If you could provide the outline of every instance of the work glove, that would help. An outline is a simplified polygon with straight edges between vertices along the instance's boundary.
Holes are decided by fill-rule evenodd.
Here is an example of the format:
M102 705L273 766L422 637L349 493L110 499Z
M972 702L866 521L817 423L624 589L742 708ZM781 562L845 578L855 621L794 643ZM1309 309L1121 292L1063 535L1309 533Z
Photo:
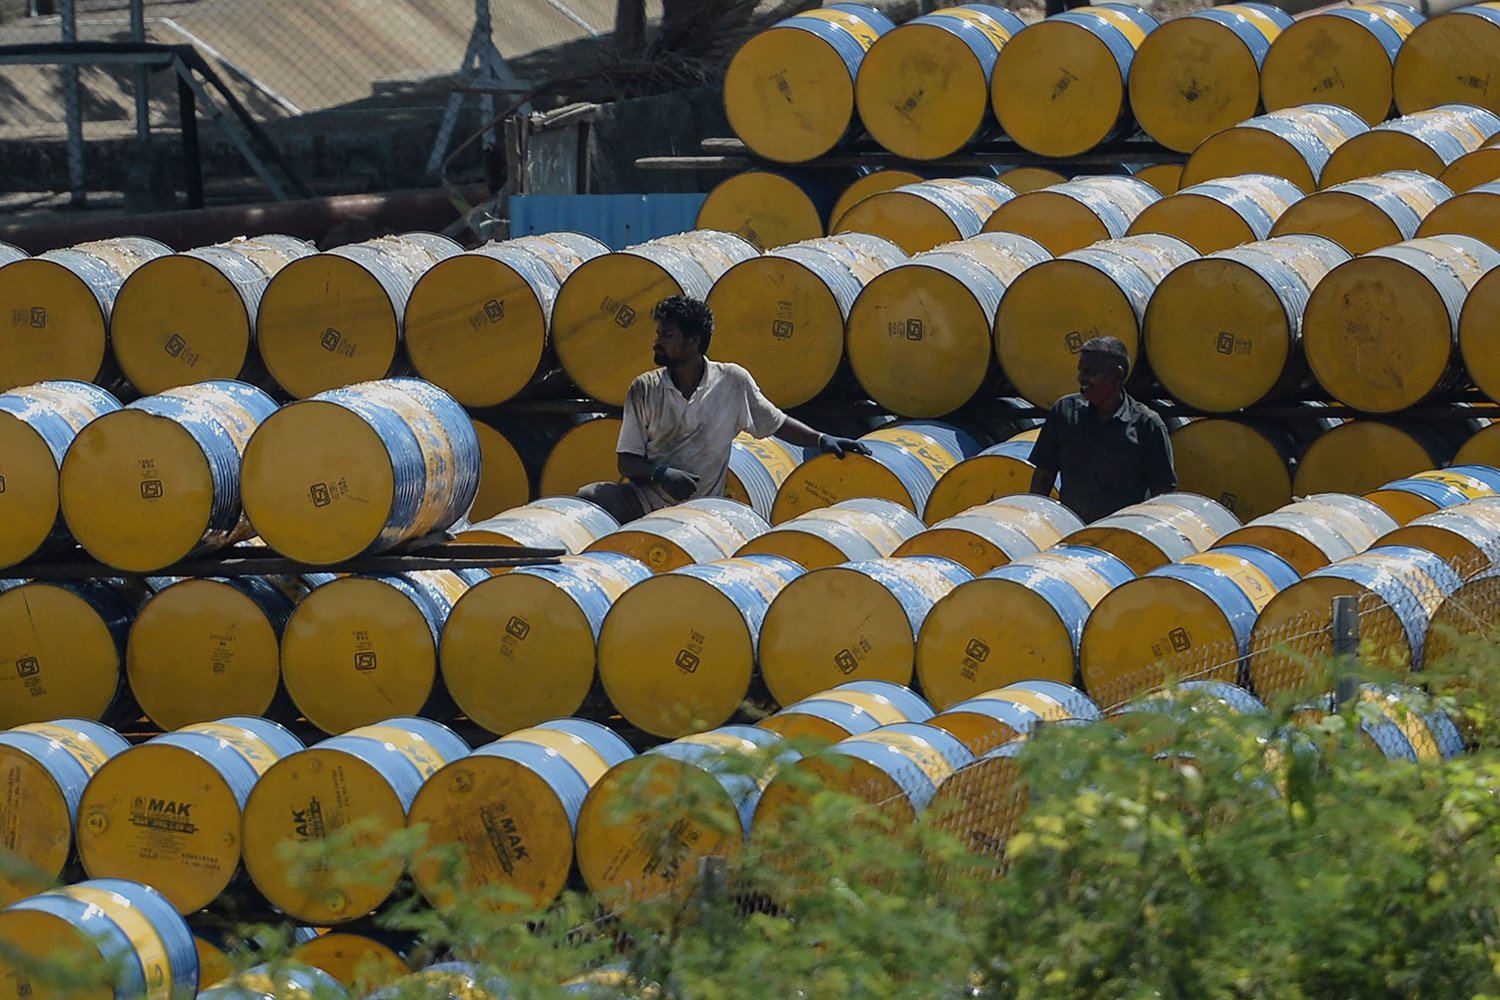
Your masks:
M655 467L652 476L652 482L660 487L672 499L679 502L689 499L697 489L698 477L686 471L664 465Z
M867 445L855 439L834 436L827 434L820 434L818 441L819 448L826 453L833 453L839 460L850 454L856 454L868 456L872 453Z

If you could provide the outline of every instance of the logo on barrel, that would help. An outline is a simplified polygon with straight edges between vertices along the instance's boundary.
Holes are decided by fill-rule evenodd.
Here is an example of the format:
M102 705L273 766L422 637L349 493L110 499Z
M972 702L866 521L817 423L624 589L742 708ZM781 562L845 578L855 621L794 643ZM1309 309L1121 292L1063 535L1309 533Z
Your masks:
M839 651L834 657L834 664L839 671L846 675L852 674L858 668L858 660L852 650L845 648Z
M699 656L687 649L681 649L678 654L675 661L676 666L685 673L694 673L700 664L700 660Z
M33 307L30 311L30 325L34 328L41 329L47 327L47 310L43 307Z
M330 352L336 352L342 339L340 333L331 327L326 329L322 335L320 343L322 348Z
M314 506L319 508L327 506L331 503L331 491L326 483L315 483L310 487L309 492L310 498Z
M1215 348L1218 353L1228 356L1234 353L1235 340L1233 334L1227 331L1221 331L1216 338Z
M150 479L142 482L140 486L140 492L143 499L149 500L153 500L162 498L164 494L164 487L162 481L158 479Z
M615 315L615 321L621 328L629 328L634 322L636 318L636 311L626 304L621 304Z
M967 656L980 663L986 661L990 653L990 647L984 642L976 637L968 641L965 652Z
M512 616L506 625L505 630L507 634L519 640L525 640L529 634L531 626L522 618L518 616Z
M5 491L5 480L3 476L0 476L0 494L3 494Z
M165 345L165 353L174 358L179 357L182 353L186 346L186 341L179 335L174 333L169 338Z
M774 338L786 340L792 337L794 330L794 325L791 321L779 319L773 322L772 327L772 334Z
M22 678L34 676L39 673L39 662L37 658L33 656L27 656L20 659L16 662L17 676Z
M1079 331L1071 331L1064 335L1064 342L1066 347L1071 354L1079 354L1085 339Z
M1168 634L1168 638L1174 651L1179 652L1185 652L1190 648L1191 644L1189 633L1183 627L1178 627L1171 630Z
M361 651L354 654L354 670L367 672L377 669L377 656L375 652L371 651Z
M911 341L921 341L925 335L925 326L923 320L916 318L909 318L905 324L905 338Z

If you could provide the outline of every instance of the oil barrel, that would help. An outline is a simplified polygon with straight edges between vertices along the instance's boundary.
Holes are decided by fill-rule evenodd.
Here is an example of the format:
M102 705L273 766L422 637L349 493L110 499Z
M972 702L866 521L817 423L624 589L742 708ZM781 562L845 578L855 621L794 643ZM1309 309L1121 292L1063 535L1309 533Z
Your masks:
M1404 41L1426 18L1414 8L1401 4L1362 3L1310 13L1280 33L1262 63L1261 89L1264 106L1271 111L1320 101L1352 110L1371 126L1387 120L1394 106L1393 65Z
M1326 188L1342 182L1399 170L1410 170L1436 177L1462 156L1480 148L1500 131L1500 116L1486 109L1464 105L1445 105L1374 125L1370 130L1352 138L1333 152L1320 177L1320 186Z
M733 233L763 251L825 236L838 187L825 176L811 173L750 169L732 175L717 183L708 193L697 214L693 229Z
M613 517L593 503L572 497L548 497L502 512L478 522L457 533L458 541L540 548L562 549L569 554L577 554L598 538L620 527Z
M922 697L903 685L879 681L849 682L798 701L781 709L757 724L790 740L802 740L831 744L848 737L897 722L922 722L932 719L933 710Z
M845 187L836 200L829 214L829 231L836 231L842 217L848 210L860 201L874 194L895 189L902 186L921 182L924 178L921 174L900 168L881 168L866 167L856 168L860 175Z
M1202 182L1180 190L1147 207L1131 224L1127 234L1132 236L1153 233L1173 236L1187 243L1200 253L1209 254L1268 238L1274 224L1288 208L1303 197L1302 190L1285 178L1269 174L1247 174Z
M1458 325L1458 344L1466 372L1473 383L1489 399L1500 399L1500 362L1497 358L1497 347L1500 343L1493 320L1496 308L1500 308L1500 273L1487 273L1472 284L1462 302Z
M1272 229L1272 237L1298 233L1326 236L1353 254L1361 254L1413 238L1422 222L1433 209L1451 196L1451 192L1434 177L1412 171L1395 171L1341 183L1309 195L1287 209Z
M743 546L769 529L769 524L749 506L723 498L701 498L661 509L629 523L592 543L585 552L616 552L636 558L656 573L664 573L697 563L707 563L729 558Z
M1061 255L1106 240L1124 238L1141 215L1163 197L1147 182L1132 176L1095 175L1079 177L1037 190L1021 193L1000 206L985 223L984 232L1017 234L1034 240L1053 255Z
M1222 537L1213 547L1244 545L1262 548L1280 555L1303 577L1322 567L1360 553L1372 547L1378 539L1397 528L1397 523L1376 504L1357 495L1320 494L1301 499L1249 521L1241 528Z
M1182 170L1180 185L1189 186L1213 179L1249 173L1280 176L1296 184L1305 194L1317 190L1322 172L1332 152L1346 141L1369 127L1356 113L1329 103L1316 103L1270 111L1213 134L1196 147Z
M1048 503L1046 508L1023 508L1003 502L981 505L937 523L906 542L893 553L894 557L933 556L947 558L963 566L976 576L1049 547L1082 524L1065 507L1049 498L1035 497Z
M1248 521L1292 503L1292 471L1299 442L1289 426L1276 422L1238 419L1206 418L1191 420L1169 432L1179 489L1212 498L1242 521Z
M1402 420L1347 420L1314 439L1300 457L1294 477L1293 493L1299 497L1327 493L1364 493L1378 488L1384 483L1445 465L1453 456L1465 432L1439 424Z
M1403 115L1449 103L1467 103L1500 112L1500 102L1488 94L1489 83L1500 71L1500 10L1494 3L1480 3L1459 7L1434 17L1420 25L1409 35L1396 57L1393 75L1394 101Z
M949 470L933 489L923 513L926 520L932 524L960 514L972 508L1002 499L1030 497L1030 484L1036 468L1029 459L1040 429L1032 428L987 448Z
M833 233L866 233L879 236L895 244L910 256L945 244L968 239L979 234L988 218L1003 204L1016 195L1012 189L1000 181L978 175L922 181L870 195L849 208L840 218Z
M1469 236L1494 248L1500 241L1500 226L1494 221L1497 204L1496 198L1500 195L1500 183L1493 181L1486 182L1463 188L1454 187L1455 194L1439 204L1425 217L1417 232L1418 238L1456 234ZM1495 152L1500 155L1500 147L1495 147Z
M1478 149L1465 154L1447 165L1437 177L1456 194L1467 192L1477 187L1500 180L1500 146L1486 145Z
M1181 182L1184 166L1184 162L1163 162L1129 166L1131 175L1152 185L1163 196L1175 193L1183 186Z
M538 483L540 497L572 497L582 486L601 481L621 481L617 466L616 450L622 422L619 417L600 413L585 416L557 438L542 465Z
M1020 689L1000 688L985 692L952 705L936 715L929 723L956 735L975 755L982 755L998 746L1029 734L1038 723L1075 719L1068 710L1059 705L1037 707L1033 692ZM1072 688L1079 700L1092 705L1092 700L1081 691Z
M534 486L546 457L550 453L553 436L532 422L493 411L473 414L472 424L480 448L480 478L474 501L465 516L469 521L479 521L527 503L535 494Z
M778 524L740 548L735 556L774 555L786 558L809 570L850 562L890 557L902 543L924 530L923 524L909 509L893 501L876 498L856 498L811 511Z
M747 506L768 522L772 516L776 494L795 468L808 457L810 450L773 438L758 439L743 431L732 441L724 497Z
M1065 537L1061 543L1102 549L1119 557L1138 575L1210 548L1221 537L1240 527L1238 519L1219 503L1209 498L1181 492L1160 495L1144 502L1126 507Z
M1443 557L1464 580L1488 572L1500 558L1500 505L1493 500L1476 499L1417 517L1381 538L1379 545L1407 545L1427 550Z
M1379 489L1364 493L1365 498L1381 507L1400 525L1405 525L1419 517L1466 503L1471 500L1496 496L1496 471L1485 467L1450 467L1446 469L1425 471L1384 484ZM1469 471L1478 472L1479 476L1469 475Z

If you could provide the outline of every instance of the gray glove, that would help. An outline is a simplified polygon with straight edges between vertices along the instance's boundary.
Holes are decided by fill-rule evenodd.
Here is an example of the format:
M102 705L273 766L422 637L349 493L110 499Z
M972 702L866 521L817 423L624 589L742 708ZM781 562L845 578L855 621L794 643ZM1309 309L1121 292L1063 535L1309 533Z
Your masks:
M689 499L697 489L698 477L683 470L662 465L655 468L652 475L652 482L659 486L673 499L679 502Z
M834 436L827 434L820 434L818 441L819 448L826 453L833 453L839 460L850 454L856 454L868 456L872 453L867 445L855 439Z

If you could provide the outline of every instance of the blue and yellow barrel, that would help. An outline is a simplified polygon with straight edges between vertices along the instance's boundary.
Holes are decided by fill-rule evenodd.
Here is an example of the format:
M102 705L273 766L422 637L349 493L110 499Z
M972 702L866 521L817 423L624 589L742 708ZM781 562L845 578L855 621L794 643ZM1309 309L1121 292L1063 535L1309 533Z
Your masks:
M280 639L296 600L306 590L294 577L174 578L155 590L130 627L126 651L126 673L132 694L144 713L165 731L230 715L260 717L293 715L280 680Z
M1026 740L1017 739L991 749L967 765L953 772L942 784L929 804L928 813L934 827L955 837L974 855L988 859L998 867L1004 862L1007 841L1019 830L1020 819L1030 804L1030 790L1021 782L1022 770L1019 758Z
M1408 36L1397 55L1393 72L1395 104L1403 115L1450 103L1460 103L1478 106L1500 113L1500 102L1489 94L1490 82L1500 76L1500 4L1478 3L1449 10L1421 24Z
M1189 421L1169 431L1179 489L1214 499L1243 522L1279 509L1292 502L1292 471L1299 442L1291 426L1282 422L1236 419L1202 418Z
M1291 235L1221 250L1182 265L1160 282L1144 314L1144 348L1152 363L1152 371L1172 396L1205 413L1228 413L1289 396L1306 388L1310 378L1302 351L1303 313L1310 295L1331 269L1351 259L1349 252L1325 236Z
M808 457L809 450L774 438L758 439L743 431L732 442L724 495L728 499L744 504L768 522L773 514L776 495L793 470Z
M855 93L860 119L874 140L890 152L909 160L936 160L956 153L994 129L990 98L991 78L999 52L1026 25L1014 12L995 4L973 3L936 10L913 19L876 41L861 63Z
M892 682L867 680L848 682L786 706L757 724L790 739L803 739L834 743L847 737L899 722L926 722L935 714L927 701L909 688Z
M1371 250L1330 270L1312 293L1304 311L1303 338L1308 364L1319 383L1330 395L1356 410L1372 413L1395 413L1430 399L1455 395L1469 383L1459 351L1460 318L1468 293L1485 274L1500 265L1500 253L1470 236L1449 235L1422 238Z
M664 237L594 258L577 267L563 283L553 308L551 330L558 359L571 380L584 394L609 406L622 406L631 381L638 375L656 366L652 362L655 327L651 312L659 301L678 294L706 300L712 285L734 265L758 255L757 247L732 233L698 230Z
M1274 237L1295 234L1321 235L1338 243L1352 254L1362 254L1413 238L1424 219L1440 204L1452 196L1450 191L1434 177L1413 171L1394 171L1389 173L1343 182L1311 194L1289 207L1280 217L1270 233Z
M242 456L251 437L277 409L275 401L263 391L243 382L219 380L184 386L138 400L120 410L102 415L79 432L63 461L59 476L59 503L71 534L92 556L107 565L134 572L156 570L250 537L253 533L241 503L240 477Z
M1272 111L1319 101L1352 110L1371 126L1387 120L1394 108L1393 65L1404 42L1426 18L1415 8L1402 4L1359 3L1311 13L1281 32L1262 62L1261 91L1265 107Z
M93 878L125 878L153 885L183 914L195 913L214 902L229 889L240 869L242 808L255 784L274 763L305 748L302 742L276 723L256 718L232 717L188 726L150 740L113 757L95 773L84 792L79 806L78 851L85 871Z
M1078 719L1063 703L1038 696L1036 692L1020 688L1004 687L981 693L949 706L930 720L930 724L956 735L975 755L982 755L998 746L1029 734L1039 723ZM1098 708L1085 693L1069 687L1075 697L1072 701L1093 709L1084 717L1089 719L1098 717Z
M419 890L439 910L449 910L460 902L498 912L549 905L563 890L574 867L574 837L579 814L589 790L612 768L635 756L628 743L602 725L578 719L560 719L516 731L445 766L425 782L409 808L408 827L426 826L429 853L419 858L411 871ZM465 863L460 874L449 871L441 850L456 850Z
M1437 178L1458 195L1500 179L1500 146L1486 144L1478 149L1465 154L1447 165Z
M559 232L488 243L474 250L440 260L418 278L403 309L403 336L415 373L447 391L467 407L486 407L502 404L521 394L550 367L549 322L560 285L582 263L608 252L607 245L580 233Z
M1448 662L1448 658L1456 656L1472 657L1487 651L1497 636L1500 625L1500 570L1491 569L1465 580L1461 586L1446 598L1432 615L1424 644L1424 654L1428 662Z
M538 480L538 493L543 498L572 497L582 486L601 481L622 481L617 464L617 448L622 419L616 416L600 413L584 415L557 438L544 461Z
M1128 235L1155 233L1177 237L1201 253L1209 254L1267 238L1273 226L1288 207L1303 197L1303 191L1286 178L1268 174L1246 174L1203 182L1183 189L1145 208L1129 227Z
M0 544L0 566L14 565L32 556L68 546L70 539L59 506L59 472L69 448L86 425L103 415L120 409L120 404L108 391L85 382L63 380L17 387L0 394Z
M997 310L993 333L995 349L1002 371L1017 393L1039 407L1050 407L1058 398L1077 391L1077 354L1086 340L1096 336L1114 336L1124 343L1130 355L1132 378L1144 379L1141 326L1147 305L1158 284L1176 268L1199 256L1189 244L1170 236L1148 235L1105 241L1036 265L1014 280Z
M1050 186L1020 194L999 207L986 221L984 232L1011 233L1031 238L1054 255L1061 255L1106 240L1124 238L1140 215L1162 199L1160 193L1147 182L1133 176L1095 175L1078 177Z
M844 214L857 203L874 194L921 182L924 178L922 174L900 168L856 168L860 175L845 187L836 200L829 214L829 231L836 231Z
M959 515L975 507L1005 499L1031 503L1030 487L1035 468L1031 461L1031 454L1040 428L1032 428L985 449L946 472L929 496L923 517L931 524Z
M1127 84L1137 50L1159 22L1139 8L1120 4L1097 4L1067 11L1031 25L1010 40L1000 54L992 75L991 101L1004 133L1026 150L1045 156L1060 157L1080 155L1111 139L1124 135L1133 126Z
M619 525L611 515L593 503L569 496L565 497L546 497L500 513L473 524L457 533L457 539L463 542L560 549L570 554L578 554L595 540L617 529Z
M0 732L0 780L9 791L0 818L8 863L0 874L0 906L8 906L24 897L41 892L61 879L74 856L80 800L90 779L108 760L130 748L125 739L108 726L82 719L60 719L52 722L26 724Z
M937 421L907 421L884 426L859 438L870 449L871 455L845 455L842 459L829 454L816 455L799 465L781 486L773 511L772 523L780 524L807 512L855 498L877 498L895 501L916 514L922 512L937 482L958 463L982 450L983 445L963 428Z
M0 729L67 717L122 722L136 718L136 709L128 695L123 669L128 629L144 597L141 589L122 580L96 579L73 581L0 581Z
M805 572L795 561L759 554L675 569L638 584L614 602L600 632L598 647L600 680L613 708L635 727L657 737L676 738L724 725L736 714L751 693L760 657L760 637L769 606Z
M981 175L923 181L870 195L852 206L842 215L834 228L834 233L869 233L890 241L911 255L978 235L991 215L1002 205L1015 196L1015 192L1002 182Z
M256 320L256 337L263 362L271 377L291 396L304 399L336 388L407 373L410 369L403 341L403 319L415 283L438 262L462 253L461 245L436 233L412 232L340 247L293 261L278 271L262 295Z
M1443 557L1465 580L1488 572L1500 559L1500 504L1492 497L1469 501L1417 517L1381 538L1379 545L1408 545L1427 550Z
M474 501L465 516L468 521L480 521L499 513L525 504L533 498L535 492L533 488L552 443L551 428L494 411L473 414L472 424L480 448L480 478Z
M1276 553L1289 563L1300 575L1305 576L1317 569L1367 550L1379 539L1399 526L1381 507L1366 499L1351 495L1322 494L1301 499L1249 521L1242 527L1222 537L1213 547L1254 546Z
M451 396L429 383L405 378L364 383L330 391L284 407L265 420L245 448L240 480L245 511L261 538L274 550L306 564L331 564L365 553L384 551L410 540L447 529L470 509L478 491L481 453L472 420Z
M404 828L408 808L425 781L445 766L469 753L469 746L445 726L423 718L391 718L377 725L358 728L282 758L260 777L243 808L242 854L246 869L260 894L291 919L317 926L333 926L359 919L379 907L395 889L404 868L402 860L377 851L395 832ZM310 845L309 850L346 828L359 862L339 864L339 855L325 854L317 864L288 865L283 855L287 843Z
M835 381L843 356L846 321L863 289L906 259L906 253L889 240L868 234L849 233L787 245L737 264L716 281L706 300L715 317L714 359L739 364L749 370L768 399L780 407L800 406L824 392Z
M750 38L733 57L725 75L723 96L727 118L735 134L757 155L781 163L801 163L823 156L857 132L855 83L862 60L880 37L894 28L894 22L873 8L853 3L835 3L786 18Z
M1161 495L1124 508L1065 537L1062 543L1102 549L1119 557L1138 574L1144 574L1158 567L1212 547L1218 539L1241 526L1236 516L1216 500L1184 492L1175 492Z
M108 345L108 322L114 302L124 281L147 261L173 253L167 245L145 237L119 237L49 251L31 258L10 247L0 248L0 315L11 317L0 329L0 391L48 380L74 380L112 384L117 377Z
M601 626L612 605L633 586L652 576L652 570L635 558L609 551L562 557L557 564L526 566L473 585L456 602L443 627L439 658L444 684L457 706L474 723L492 732L504 733L603 707L597 691L597 642Z
M1130 69L1129 92L1132 111L1142 130L1163 146L1181 152L1190 152L1209 135L1253 117L1260 108L1260 68L1275 39L1294 22L1291 15L1272 5L1252 2L1213 7L1167 21L1142 40Z
M1418 238L1453 234L1468 235L1494 248L1500 242L1500 224L1496 223L1497 198L1500 194L1500 183L1491 178L1473 185L1458 186L1446 171L1439 179L1456 193L1435 207L1424 219L1417 231ZM1500 156L1500 146L1488 148Z
M413 971L408 959L414 952L410 938L357 924L347 928L325 929L315 935L302 938L289 954L290 959L320 969L345 987L362 995L374 988L409 974Z
M1185 162L1160 162L1162 163L1126 164L1131 175L1149 184L1164 196L1176 193L1182 186L1182 177Z
M293 960L284 960L250 967L218 981L206 983L197 994L198 1000L344 1000L351 995L340 981L320 968Z
M924 530L923 524L908 508L894 501L870 497L842 501L831 506L810 511L778 524L740 548L734 555L775 555L784 557L809 570L851 562L889 557L904 542Z
M1179 182L1185 187L1213 179L1249 173L1279 176L1291 181L1306 194L1318 189L1320 176L1333 150L1369 127L1356 113L1326 102L1285 108L1260 115L1211 135L1195 148L1184 167Z
M615 552L638 559L656 573L666 573L689 565L713 562L731 557L746 544L769 530L769 524L749 506L732 500L709 497L662 508L627 524L591 544L584 552Z
M612 768L590 790L577 820L576 859L586 887L605 899L650 899L697 883L700 858L718 856L734 860L742 852L762 792L780 765L798 756L780 736L766 729L735 725L661 744Z
M43 1000L195 1000L199 984L198 956L191 930L166 899L149 885L117 879L94 879L48 891L17 902L0 913L0 939L7 957L0 957L0 977L17 996ZM45 979L39 972L53 962L82 977L82 982L62 984Z
M439 672L438 655L441 634L453 607L471 586L494 579L485 569L423 570L399 575L340 576L321 584L300 600L286 624L282 638L282 675L288 694L309 722L326 733L340 733L387 718L393 710L409 716L451 716L455 709Z
M1416 703L1429 697L1417 688L1399 684L1378 685L1366 683L1360 686L1360 701L1378 706L1382 715L1397 727L1411 744L1417 760L1430 762L1456 757L1465 750L1464 738L1458 726L1442 708L1435 706L1419 709Z
M1036 495L1022 491L985 499L975 487L957 483L953 493L944 492L936 506L929 501L928 512L936 524L947 518L982 509L990 516L1000 516L1022 528L1040 550L1048 548L1083 526L1077 515L1053 498ZM972 505L965 502L966 493L980 501ZM1023 432L1033 436L1028 440L1034 440L1035 432Z
M1085 625L1079 647L1079 666L1085 689L1101 705L1116 705L1162 685L1168 678L1187 679L1204 678L1235 682L1258 615L1276 595L1299 580L1296 570L1277 554L1250 546L1222 546L1158 568L1115 589L1097 604Z
M731 175L711 188L698 211L693 228L733 233L763 251L820 238L826 235L838 188L827 176L813 173L751 169Z
M1349 595L1358 599L1361 637L1376 640L1366 645L1366 663L1404 669L1420 669L1423 662L1423 644L1434 612L1463 584L1460 576L1438 555L1410 546L1382 546L1316 570L1282 591L1265 607L1256 623L1249 645L1248 671L1255 691L1264 699L1277 692L1296 690L1313 680L1306 667L1331 653L1332 598Z
M295 237L270 234L252 238L238 237L227 242L151 259L131 273L117 294L110 318L110 345L115 364L138 391L147 395L210 379L262 380L265 375L254 334L260 300L271 278L288 263L317 253L315 246Z
M978 506L939 522L906 542L893 553L894 557L935 556L952 559L977 576L1049 547L1082 524L1065 507L1049 498L1028 496L1024 500L1046 501L1047 508L1023 507L1002 501Z
M951 560L935 557L914 557L849 563L812 571L785 586L767 612L760 630L760 669L774 702L784 706L850 679L879 679L907 685L913 678L917 638L932 607L957 586L974 578L970 572Z
M873 278L860 293L848 314L847 347L851 369L862 387L877 402L897 414L927 419L953 412L971 400L994 378L990 332L1005 291L1026 269L1052 257L1043 246L1029 237L1003 233L987 233L921 253Z
M1313 439L1299 458L1294 480L1293 494L1304 497L1328 493L1364 493L1380 488L1384 483L1447 465L1466 435L1457 428L1449 428L1435 422L1383 419L1358 419L1345 421Z
M1491 271L1473 283L1462 303L1458 326L1458 344L1465 370L1473 384L1489 399L1500 399L1500 338L1491 319L1500 305L1500 272Z
M1464 504L1471 500L1494 497L1497 489L1496 471L1488 467L1451 467L1445 469L1425 471L1386 483L1378 489L1365 493L1364 497L1382 508L1400 525L1405 525L1420 517Z
M1320 186L1326 188L1342 182L1398 170L1409 170L1440 177L1448 166L1464 155L1479 149L1500 131L1500 116L1486 109L1464 105L1445 105L1378 124L1366 132L1352 138L1333 152L1320 177Z

